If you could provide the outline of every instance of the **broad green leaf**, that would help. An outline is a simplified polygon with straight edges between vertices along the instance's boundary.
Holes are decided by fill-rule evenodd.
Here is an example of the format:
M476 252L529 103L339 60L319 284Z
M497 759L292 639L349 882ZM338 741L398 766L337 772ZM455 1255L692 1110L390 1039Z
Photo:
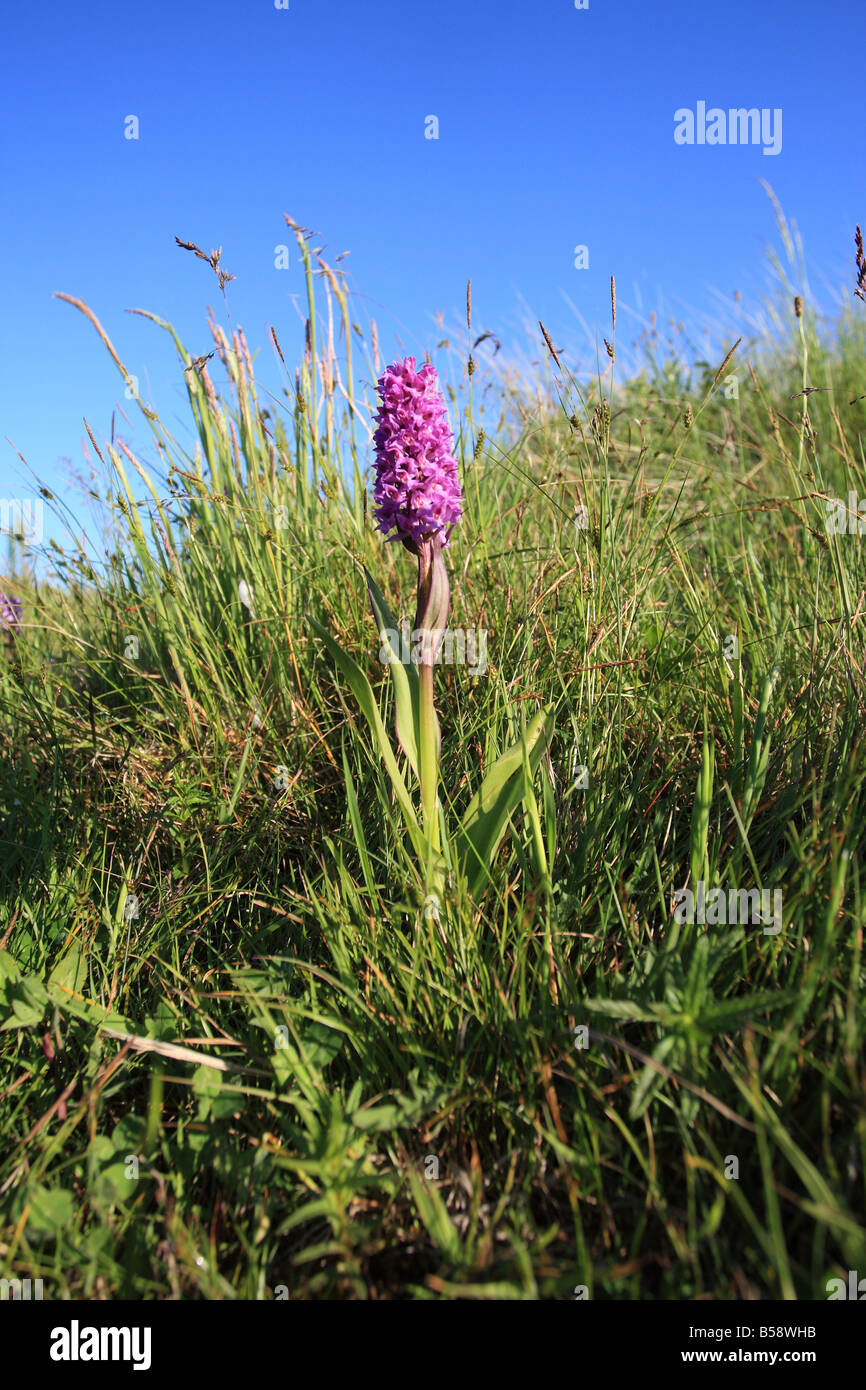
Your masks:
M21 980L21 970L15 958L8 952L4 950L0 950L0 988L9 983L14 984Z
M107 1202L127 1201L135 1194L137 1183L135 1175L137 1165L130 1160L142 1158L138 1144L115 1145L106 1135L97 1135L89 1147L88 1158L91 1172L90 1181L97 1196Z
M54 1002L66 1013L91 1023L98 1028L104 1026L129 1032L137 1031L125 1017L113 1011L109 1011L103 1006L90 1001L79 999L70 994L63 993L62 999L52 988L51 995Z
M398 627L391 611L372 577L365 567L368 594L381 642L390 652L389 668L394 688L396 733L401 746L416 776L419 776L419 759L418 750L420 742L419 717L419 679L416 664L410 660L403 663ZM396 634L394 639L388 634Z
M384 1104L358 1110L353 1116L353 1122L356 1128L365 1132L388 1132L397 1129L401 1119L401 1114L397 1106L393 1104Z
M549 708L538 712L523 736L504 753L488 771L466 810L458 834L458 849L469 884L471 894L476 897L484 887L490 865L504 835L508 818L524 798L527 778L524 761L524 747L531 775L535 773L553 733L553 716Z
M68 949L51 971L48 981L48 992L53 1001L63 1006L72 995L81 995L87 978L87 971L81 941L75 937Z
M12 985L7 985L7 1002L11 1005L12 1016L3 1023L0 1031L37 1025L43 1018L49 1003L49 996L41 979L35 975L29 975Z
M318 1071L322 1071L339 1053L344 1043L344 1035L342 1031L321 1021L314 1021L306 1029L302 1035L301 1041L304 1054L308 1065Z
M169 1040L176 1036L178 1029L178 1017L165 1000L160 1000L154 1014L145 1017L140 1031L147 1037L159 1040Z
M30 1027L39 1023L44 1015L44 1009L32 1005L20 999L13 999L12 1004L13 1016L3 1026L4 1030L12 1028Z
M46 1234L53 1234L72 1223L74 1209L73 1194L63 1189L50 1189L39 1186L28 1198L29 1210L27 1220L28 1230Z
M131 1114L127 1114L120 1119L113 1129L111 1137L111 1144L115 1153L125 1158L129 1154L135 1155L139 1153L144 1140L146 1128L146 1122L144 1118Z
M199 1121L206 1121L211 1114L215 1099L219 1096L222 1085L222 1078L219 1072L205 1065L201 1065L195 1069L192 1075L192 1086L198 1100L197 1117Z
M389 774L401 810L416 852L421 859L424 854L424 841L413 805L385 730L381 716L368 680L353 659L346 654L326 629L309 615L308 622L324 643L349 685L373 734L375 742Z

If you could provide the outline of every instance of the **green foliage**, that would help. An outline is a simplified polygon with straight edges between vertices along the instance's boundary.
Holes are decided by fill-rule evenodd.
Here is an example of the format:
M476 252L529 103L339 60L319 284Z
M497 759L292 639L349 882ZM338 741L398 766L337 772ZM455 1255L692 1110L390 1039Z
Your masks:
M310 295L307 331L281 405L261 406L244 339L214 326L213 380L174 336L194 429L192 444L172 438L155 409L140 402L153 450L104 445L104 499L112 532L101 566L73 534L52 578L24 595L26 628L0 658L0 1274L44 1278L46 1298L199 1298L570 1298L579 1284L594 1298L823 1298L828 1276L866 1266L863 897L866 760L863 726L865 548L860 536L827 531L828 499L866 496L864 320L845 315L833 340L819 337L811 317L771 320L769 336L690 371L658 344L630 380L515 379L478 351L471 386L462 360L451 376L468 514L449 545L453 625L488 633L487 671L437 666L442 867L435 898L418 869L428 848L417 790L422 745L416 669L397 653L386 674L376 654L415 581L404 552L383 545L366 515L362 447L374 403L354 383L377 373L341 281L297 229ZM781 924L674 922L673 895L699 881L724 894L782 892Z

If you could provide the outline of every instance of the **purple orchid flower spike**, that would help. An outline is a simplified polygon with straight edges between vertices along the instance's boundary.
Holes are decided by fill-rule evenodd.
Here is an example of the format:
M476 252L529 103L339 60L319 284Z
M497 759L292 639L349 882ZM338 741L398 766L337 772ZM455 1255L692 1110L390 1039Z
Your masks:
M453 456L451 431L435 368L429 363L417 370L414 356L386 367L377 384L381 401L374 438L376 452L375 513L379 531L399 541L420 560L415 630L429 635L424 644L422 665L433 665L448 617L450 588L442 553L454 525L460 520L463 511L457 459Z
M392 540L399 540L419 560L415 632L422 634L419 676L420 689L419 712L422 807L431 849L439 850L437 799L440 734L433 701L433 668L448 620L451 589L442 553L452 529L464 512L456 458L452 450L452 435L435 368L429 362L416 371L416 358L408 357L385 368L377 383L381 404L376 416L374 512L379 530Z
M457 461L453 454L451 433L434 366L425 363L417 372L415 357L409 357L386 368L377 383L381 401L374 438L376 454L375 513L380 531L402 541L413 554L419 555L419 546L437 539L441 546L447 545L450 531L463 514Z
M20 629L23 604L21 600L0 592L0 629L5 629L14 637L18 635Z

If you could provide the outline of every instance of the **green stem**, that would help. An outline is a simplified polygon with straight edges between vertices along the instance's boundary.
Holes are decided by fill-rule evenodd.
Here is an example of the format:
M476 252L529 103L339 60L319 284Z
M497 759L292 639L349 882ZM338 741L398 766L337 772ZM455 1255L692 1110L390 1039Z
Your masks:
M427 840L429 856L427 875L429 881L434 857L438 856L441 847L438 811L439 753L439 727L434 705L433 665L421 663L419 667L419 732L420 740L419 757L423 824Z
M447 572L442 555L442 542L439 536L421 542L413 548L419 562L415 629L424 635L425 643L418 671L419 681L418 705L419 777L421 786L422 822L426 841L427 861L425 868L426 894L438 899L444 885L438 796L440 746L440 732L434 704L434 665L448 619L450 590Z

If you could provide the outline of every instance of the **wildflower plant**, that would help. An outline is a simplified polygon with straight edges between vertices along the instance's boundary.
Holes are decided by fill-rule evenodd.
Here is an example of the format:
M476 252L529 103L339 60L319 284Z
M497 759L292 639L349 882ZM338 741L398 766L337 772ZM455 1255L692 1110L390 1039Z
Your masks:
M97 1254L107 1297L227 1299L296 1296L309 1299L470 1298L594 1299L728 1299L745 1285L768 1298L825 1299L828 1272L866 1271L862 1184L864 987L866 740L861 739L866 628L856 615L866 580L866 547L826 528L826 498L866 494L859 442L866 431L866 317L855 295L834 344L818 333L800 273L750 352L749 386L729 395L728 363L687 381L672 345L612 397L610 355L586 390L553 356L516 373L490 362L491 441L471 454L474 379L467 374L462 516L439 529L457 617L486 583L481 609L495 636L488 679L457 705L454 676L436 687L438 857L427 847L420 777L421 662L392 661L335 653L347 702L365 711L343 734L344 808L330 800L343 716L320 674L323 640L301 640L302 613L349 630L369 592L376 628L396 628L372 579L348 585L330 560L352 546L401 614L419 561L395 528L366 527L358 362L379 361L357 333L345 283L322 261L309 233L290 222L309 293L303 352L282 405L265 412L241 332L213 326L214 370L176 340L195 450L174 439L82 301L156 447L154 465L119 437L97 443L111 552L103 566L62 498L52 508L68 547L47 547L45 582L0 576L0 589L23 597L0 612L0 1069L17 1079L0 1090L0 1242L22 1279L50 1272L52 1298L86 1297ZM518 714L555 702L562 747L549 763ZM420 899L429 864L443 866L448 896L414 924L399 910ZM162 1173L177 1235L166 1258L165 1202L130 1174L125 1154ZM82 1108L79 1057L108 1058L118 1043L130 1061L88 1087ZM617 1173L614 1217L635 1269L594 1257L611 1237L609 1187ZM834 389L805 396L799 422L787 399L816 381ZM150 1099L132 1055L156 1056ZM688 1222L646 1220L681 1208L686 1185ZM472 1151L472 1198L456 1191ZM728 910L708 922L711 895Z
M0 628L10 639L19 636L23 606L21 599L0 592Z
M490 768L452 835L447 825L440 796L441 734L434 701L434 668L447 626L450 606L450 585L443 552L464 511L457 460L452 453L452 437L434 366L428 363L417 369L414 356L387 366L377 383L381 404L376 417L374 511L378 529L391 541L399 541L417 561L415 633L418 644L415 657L408 657L396 637L398 629L384 596L365 567L368 596L393 681L396 739L419 788L420 820L369 682L359 667L318 623L310 621L345 676L367 720L387 770L420 867L425 893L437 901L447 872L458 873L474 897L483 890L512 813L523 801L531 815L535 808L531 782L550 741L553 721L550 708L539 711L519 739Z

